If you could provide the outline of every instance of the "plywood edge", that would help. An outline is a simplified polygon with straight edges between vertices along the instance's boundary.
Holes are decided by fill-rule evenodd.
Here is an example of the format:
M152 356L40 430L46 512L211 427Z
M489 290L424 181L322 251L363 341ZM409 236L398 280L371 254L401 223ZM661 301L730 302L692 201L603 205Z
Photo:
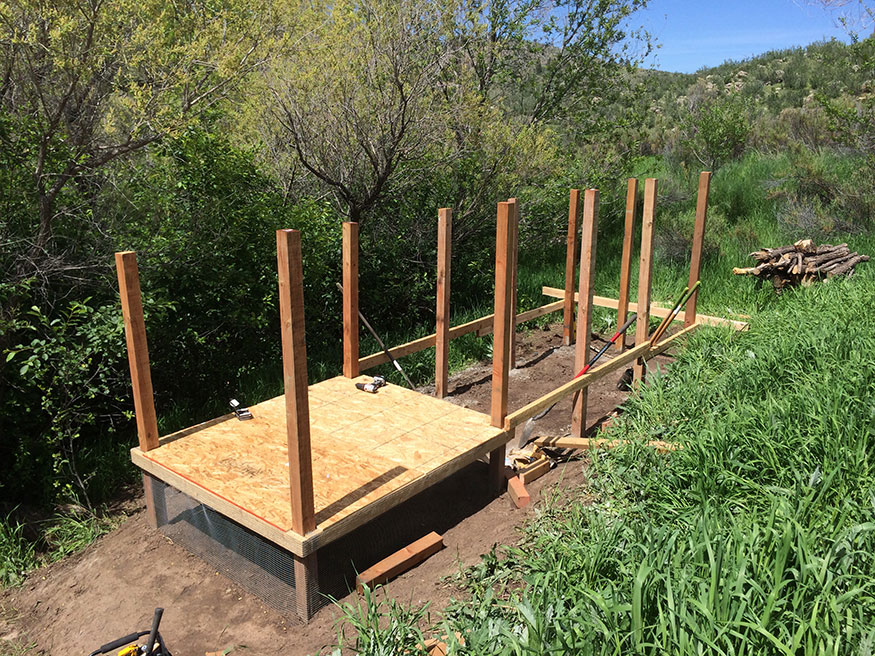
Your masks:
M428 472L332 524L325 526L318 537L318 545L323 546L338 539L433 485L497 448L507 443L512 437L506 430L485 441Z
M305 536L281 528L213 492L154 460L135 447L131 451L132 462L139 468L223 515L251 530L268 540L290 551L295 555L303 557L312 553L320 546L319 529Z

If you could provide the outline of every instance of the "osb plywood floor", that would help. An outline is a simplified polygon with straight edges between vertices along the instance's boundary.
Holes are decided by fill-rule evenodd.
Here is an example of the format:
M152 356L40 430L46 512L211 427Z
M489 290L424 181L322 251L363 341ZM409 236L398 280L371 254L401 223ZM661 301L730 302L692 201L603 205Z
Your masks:
M450 461L471 452L503 431L491 426L487 415L390 384L371 394L356 389L354 382L370 382L370 376L351 380L340 376L309 387L314 495L317 526L324 528ZM250 407L254 419L242 422L233 417L176 438L162 439L162 445L144 456L284 530L291 529L288 462L285 423L285 400L281 396Z

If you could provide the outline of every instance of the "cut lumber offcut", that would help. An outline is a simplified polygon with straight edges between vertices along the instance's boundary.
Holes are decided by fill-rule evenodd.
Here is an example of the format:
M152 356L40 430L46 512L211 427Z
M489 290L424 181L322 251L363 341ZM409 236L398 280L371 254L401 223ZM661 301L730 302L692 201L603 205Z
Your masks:
M519 469L517 475L520 479L523 485L527 485L537 479L548 473L551 467L550 458L543 457Z
M417 565L444 548L442 537L434 531L423 537L379 562L357 576L356 583L357 592L361 593L365 585L371 588L384 583Z
M696 320L697 324L732 327L736 330L746 330L750 327L747 322L706 315L697 312ZM594 306L618 309L619 300L600 296L593 296L593 302ZM671 308L665 308L651 303L650 310L651 315L661 318L668 316L671 312ZM561 298L563 290L554 287L542 286L542 295L554 298ZM638 304L630 302L627 309L631 312L637 312ZM674 321L682 321L683 317L679 315ZM575 293L575 302L577 302L577 293ZM746 315L736 315L742 317Z
M629 443L629 440L616 440L600 438L547 437L539 437L533 442L540 447L576 449L591 449L612 448ZM659 440L651 440L646 442L646 446L654 448L659 453L664 453L676 450L683 447L676 444Z
M517 476L511 468L507 467L505 470L505 476L507 480L507 492L516 507L519 509L525 508L531 502L531 498L519 476Z
M852 275L857 264L868 261L869 257L850 251L846 243L835 245L827 244L815 245L811 239L798 240L793 245L772 249L765 248L750 254L758 263L752 267L735 267L732 272L736 275L751 275L770 282L778 293L786 286L809 285L817 280L838 275Z
M426 640L423 645L429 656L447 656L448 650L447 643L450 639L445 635L440 638L431 638ZM455 634L456 640L460 645L464 645L465 641L461 633L457 631Z

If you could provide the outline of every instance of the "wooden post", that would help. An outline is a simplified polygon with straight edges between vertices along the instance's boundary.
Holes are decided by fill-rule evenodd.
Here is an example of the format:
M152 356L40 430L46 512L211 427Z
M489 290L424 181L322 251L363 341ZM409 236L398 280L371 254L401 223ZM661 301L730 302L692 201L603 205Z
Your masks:
M637 204L638 181L634 178L628 178L627 185L624 237L621 260L621 270L617 324L618 328L624 324L627 319L633 242L635 219ZM621 336L617 342L617 349L620 354L625 350L625 336Z
M574 374L578 373L588 362L593 308L594 277L596 254L597 230L599 203L599 191L595 189L586 189L585 194L583 216L580 261L576 341ZM586 430L587 389L583 388L573 399L571 436L582 438Z
M304 622L308 621L315 612L319 594L317 558L316 553L312 553L306 557L294 556L294 573L296 608L298 614Z
M699 180L697 203L688 287L692 288L699 279L701 270L701 263L708 202L711 176L711 171L702 171ZM684 326L688 327L696 321L698 288L696 289L688 301L685 309Z
M511 254L512 252L511 281L512 298L511 305L511 317L510 354L509 365L511 369L516 368L517 337L516 332L516 319L518 312L518 292L517 288L518 280L518 263L519 227L519 207L516 198L510 198L507 200L512 217L511 224L513 228Z
M636 335L636 347L649 340L649 324L652 277L653 237L654 217L657 194L657 179L649 178L645 180L645 185L639 272ZM633 366L634 376L634 381L643 381L646 364L643 358L639 358Z
M302 264L300 232L296 230L279 230L276 232L284 384L286 413L286 426L288 450L292 530L302 535L315 530L315 525L308 394Z
M167 524L166 501L162 481L145 472L142 472L142 478L146 508L146 518L148 525L155 529L166 524Z
M568 226L566 248L566 263L564 309L563 314L563 343L567 346L574 342L574 277L576 262L576 239L579 211L579 189L570 189Z
M348 378L356 378L359 374L359 320L358 313L359 309L358 292L358 262L359 240L358 223L352 222L343 222L342 260L343 276L343 375Z
M448 370L450 315L451 246L452 222L452 208L447 208L439 208L437 251L437 282L435 376L435 397L440 398L446 397L448 390Z
M158 431L150 369L149 358L136 255L134 251L116 252L115 256L122 308L138 435L139 449L146 452L159 446ZM151 501L147 494L147 506Z
M494 322L493 333L493 365L491 399L491 422L493 426L502 427L507 413L510 345L510 333L513 329L511 312L512 306L511 269L512 255L513 213L508 202L499 202L497 213ZM501 491L504 479L505 444L490 453L489 472L490 489L497 494Z
M278 230L276 234L284 384L292 530L302 536L316 528L314 506L307 375L302 261L300 232L296 230ZM308 621L314 611L318 591L317 562L316 553L304 557L294 556L294 578L297 612L304 621ZM344 293L350 286L345 278Z

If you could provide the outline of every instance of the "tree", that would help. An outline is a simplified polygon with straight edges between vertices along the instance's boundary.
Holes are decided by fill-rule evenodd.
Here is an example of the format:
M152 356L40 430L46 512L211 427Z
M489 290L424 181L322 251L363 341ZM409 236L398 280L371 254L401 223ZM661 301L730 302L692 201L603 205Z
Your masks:
M266 121L270 145L284 142L276 137L276 126L304 169L335 197L340 210L353 220L362 220L393 187L414 183L460 161L477 162L476 168L466 167L463 185L468 200L482 196L527 128L575 116L586 108L586 100L607 91L621 64L629 62L624 22L645 0L527 0L522 2L466 0L342 0L315 5L293 55L277 62L267 82L276 102L272 120Z
M0 3L0 112L14 125L2 134L3 146L23 153L19 163L29 170L29 185L15 192L33 198L36 219L15 235L8 223L2 224L4 237L21 245L1 263L6 281L34 278L47 281L83 263L66 262L59 248L52 249L54 225L65 209L57 206L60 196L73 183L84 186L107 163L148 145L180 127L224 96L243 75L258 65L265 43L266 7L250 1L215 3L197 0L167 3L162 0L7 0Z

